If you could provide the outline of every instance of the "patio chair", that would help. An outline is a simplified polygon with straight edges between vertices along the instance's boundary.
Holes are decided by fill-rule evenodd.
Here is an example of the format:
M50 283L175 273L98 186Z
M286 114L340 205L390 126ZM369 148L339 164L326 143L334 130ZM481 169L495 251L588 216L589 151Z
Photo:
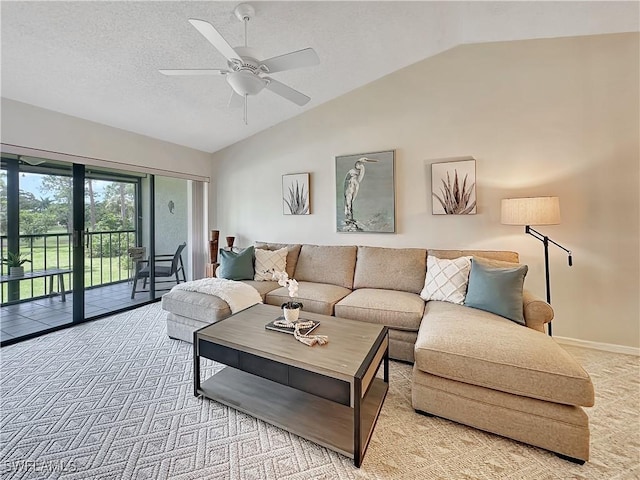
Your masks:
M141 267L141 263L139 262L144 262L146 258L146 247L129 247L127 251L129 257L131 261L129 268L130 273L129 278L129 282L133 281L137 272Z
M181 254L187 243L181 243L174 254L155 255L154 260L155 265L154 270L154 276L157 283L172 283L175 281L178 285L181 281L186 282L186 276L182 259ZM150 274L149 260L142 260L137 263L147 263L147 266L140 268L137 266L132 288L131 299L134 299L136 293L149 292L145 290ZM135 290L139 279L143 279L143 290ZM171 280L157 281L158 278L172 278ZM180 271L182 274L182 281L179 277ZM158 265L165 263L170 263L170 265Z

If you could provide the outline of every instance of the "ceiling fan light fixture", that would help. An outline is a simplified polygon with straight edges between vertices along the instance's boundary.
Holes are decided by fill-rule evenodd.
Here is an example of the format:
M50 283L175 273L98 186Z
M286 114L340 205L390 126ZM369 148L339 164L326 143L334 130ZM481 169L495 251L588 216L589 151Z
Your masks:
M236 18L242 22L245 30L244 46L232 47L215 27L207 21L194 18L188 19L192 26L219 52L226 58L228 70L220 69L161 69L160 73L171 76L194 75L224 75L234 93L231 98L230 105L235 105L241 100L244 106L244 120L247 124L247 110L248 96L255 96L265 89L269 90L279 96L300 106L307 105L311 98L275 79L261 75L275 73L319 64L320 60L317 54L312 48L308 48L261 60L262 56L255 49L248 47L247 24L255 14L255 10L251 5L242 3L233 10Z
M227 74L226 78L228 83L237 94L243 97L246 95L256 95L265 88L267 82L261 78L247 71L238 71Z

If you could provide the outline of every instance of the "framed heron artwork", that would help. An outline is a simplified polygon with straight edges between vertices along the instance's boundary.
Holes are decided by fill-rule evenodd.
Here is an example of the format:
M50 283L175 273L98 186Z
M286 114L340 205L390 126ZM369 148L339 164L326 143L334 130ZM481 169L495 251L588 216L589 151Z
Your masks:
M471 156L464 159L459 159L452 161L432 163L432 213L438 215L469 215L476 214L476 162Z
M335 157L336 165L336 224L338 232L351 233L395 233L395 193L394 182L395 160L395 150L339 156Z
M283 215L310 215L309 174L310 173L301 173L299 174L287 174L282 176L282 189L283 211Z

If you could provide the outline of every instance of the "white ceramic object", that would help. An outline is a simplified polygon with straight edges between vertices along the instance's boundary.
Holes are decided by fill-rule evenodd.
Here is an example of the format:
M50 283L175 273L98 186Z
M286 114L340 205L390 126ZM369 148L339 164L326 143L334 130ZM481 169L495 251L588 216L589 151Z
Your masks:
M285 308L287 307L283 308L285 320L291 323L294 323L298 321L300 310L300 308Z

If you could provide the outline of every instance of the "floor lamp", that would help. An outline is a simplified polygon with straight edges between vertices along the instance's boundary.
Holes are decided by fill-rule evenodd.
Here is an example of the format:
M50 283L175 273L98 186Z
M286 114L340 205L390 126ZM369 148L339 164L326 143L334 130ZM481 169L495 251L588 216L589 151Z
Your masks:
M545 264L546 298L547 303L551 304L549 265L549 244L552 243L563 250L568 253L568 265L572 267L572 252L551 239L530 227L533 225L554 225L560 223L559 197L529 197L527 198L517 198L503 199L501 206L501 223L509 225L518 225L525 226L525 233L532 235L535 238L543 242L544 246ZM548 334L552 337L552 326L550 321L548 327Z

